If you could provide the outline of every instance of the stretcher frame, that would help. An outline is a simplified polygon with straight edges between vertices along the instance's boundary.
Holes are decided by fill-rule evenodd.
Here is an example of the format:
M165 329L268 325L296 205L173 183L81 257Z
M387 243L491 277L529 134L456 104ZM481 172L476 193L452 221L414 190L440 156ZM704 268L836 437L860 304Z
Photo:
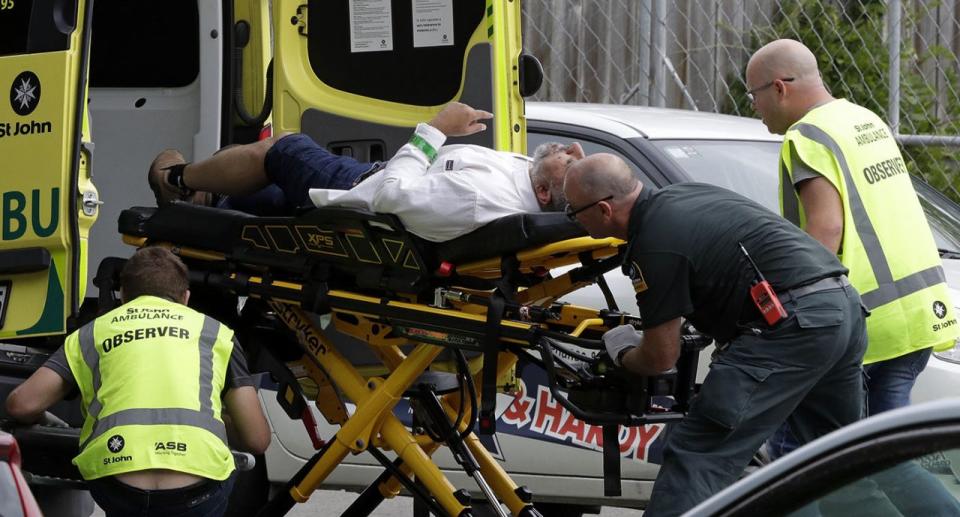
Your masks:
M318 387L313 403L330 423L340 425L340 429L298 472L258 515L284 515L297 503L305 502L347 455L370 451L386 469L342 515L351 516L368 515L383 499L395 497L405 488L437 515L472 516L469 492L457 490L430 458L444 444L451 448L491 502L500 501L513 516L538 516L531 493L515 483L479 441L472 428L479 417L481 431L493 432L493 422L482 420L497 390L511 391L511 374L519 355L536 348L551 377L551 392L579 418L603 426L604 438L616 444L618 426L673 421L682 417L682 410L656 414L591 411L575 405L558 388L557 361L564 362L564 354L555 355L549 344L555 339L600 349L597 339L607 328L624 323L640 324L638 318L619 312L556 303L561 296L594 282L604 272L620 266L620 240L575 238L522 250L512 254L467 262L456 267L459 278L473 278L495 282L496 290L437 286L431 304L404 293L373 294L342 289L325 289L320 303L315 288L307 297L305 284L220 267L231 260L228 254L125 233L123 241L133 246L158 245L167 247L190 263L191 281L258 300L295 335L303 355L285 365L303 372ZM482 353L465 364L472 385L481 386L481 396L465 397L466 390L438 394L419 381L447 348ZM423 404L438 408L447 424L458 424L443 444L428 432L408 429L392 412L402 397L415 397L419 388ZM373 370L352 364L310 315L318 312L331 314L328 328L366 342L384 366ZM619 494L619 458L615 446L604 452L607 494ZM524 288L507 278L538 276L560 266L581 265L554 278L544 278ZM704 342L685 347L693 372L683 375L691 391L696 367L696 353ZM292 402L303 394L289 383L278 396ZM343 396L357 407L351 414L346 412ZM380 451L392 451L397 459L391 461ZM693 391L679 396L684 405ZM578 374L566 371L566 381Z

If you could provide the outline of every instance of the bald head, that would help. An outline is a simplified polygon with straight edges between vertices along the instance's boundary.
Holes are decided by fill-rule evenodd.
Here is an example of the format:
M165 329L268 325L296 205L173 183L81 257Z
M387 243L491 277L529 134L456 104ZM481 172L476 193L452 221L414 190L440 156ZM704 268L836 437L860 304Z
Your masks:
M614 236L622 239L626 238L627 226L631 208L642 187L634 175L632 169L618 156L606 153L597 153L577 161L568 168L564 184L564 192L570 206L577 212L576 219L593 237L603 237Z
M816 57L802 42L789 39L779 39L765 45L755 52L748 62L746 70L746 86L751 98L753 108L761 117L764 123L772 133L781 134L813 108L834 99L824 86L818 69Z
M798 41L790 39L781 39L768 43L755 52L748 64L748 70L753 69L771 79L775 77L820 78L816 58L809 48Z
M571 165L567 172L564 188L565 192L573 191L579 194L601 194L605 196L612 195L617 198L627 195L636 187L638 182L629 166L622 159L615 155L607 153L598 153L587 157Z

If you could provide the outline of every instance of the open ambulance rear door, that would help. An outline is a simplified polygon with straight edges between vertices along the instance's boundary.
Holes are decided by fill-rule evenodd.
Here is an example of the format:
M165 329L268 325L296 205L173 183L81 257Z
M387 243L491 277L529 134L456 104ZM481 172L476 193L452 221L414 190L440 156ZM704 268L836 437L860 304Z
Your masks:
M38 0L0 0L0 85L9 95L0 101L0 338L10 338L64 334L78 313L86 285L86 238L98 212L98 195L89 178L92 146L87 144L88 136L85 106L89 37L90 2L83 0L46 1Z

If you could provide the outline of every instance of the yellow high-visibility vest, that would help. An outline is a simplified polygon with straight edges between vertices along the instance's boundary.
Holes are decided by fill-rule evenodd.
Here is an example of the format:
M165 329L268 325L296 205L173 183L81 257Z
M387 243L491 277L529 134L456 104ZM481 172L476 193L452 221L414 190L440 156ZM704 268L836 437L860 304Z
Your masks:
M225 480L234 469L233 457L226 443L226 432L221 416L221 397L233 343L233 332L226 326L183 305L152 296L142 296L92 321L69 336L64 343L66 357L80 390L85 418L80 437L80 454L73 460L86 480L124 473L157 468L174 470L216 480Z
M844 229L839 258L850 271L849 277L871 313L867 321L869 344L864 364L895 358L917 350L932 347L938 351L951 348L960 333L937 248L898 146L886 124L873 112L840 98L813 109L787 130L780 158L780 199L783 216L806 229L806 217L793 183L796 175L806 168L830 181L839 193L843 204Z

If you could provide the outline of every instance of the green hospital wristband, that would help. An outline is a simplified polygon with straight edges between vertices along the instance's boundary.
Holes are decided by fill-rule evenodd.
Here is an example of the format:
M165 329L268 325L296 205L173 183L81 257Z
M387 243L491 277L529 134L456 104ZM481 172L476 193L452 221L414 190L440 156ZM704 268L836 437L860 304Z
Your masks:
M417 134L415 134L410 138L409 143L421 150L426 156L431 163L437 158L437 150L428 142Z

